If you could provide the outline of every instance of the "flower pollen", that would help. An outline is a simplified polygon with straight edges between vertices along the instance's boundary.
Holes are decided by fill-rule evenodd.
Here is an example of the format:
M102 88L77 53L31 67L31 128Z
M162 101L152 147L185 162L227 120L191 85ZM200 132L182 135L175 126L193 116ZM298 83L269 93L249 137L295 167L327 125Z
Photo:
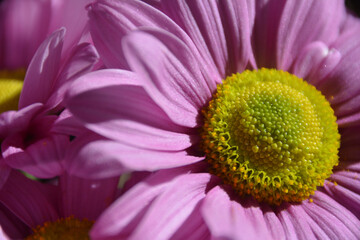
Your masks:
M23 82L25 75L25 71L23 70L19 70L15 71L0 71L0 113L11 110L17 110L18 108L18 103L23 84Z
M89 232L94 222L86 219L80 220L77 219L72 216L69 217L56 220L58 221L50 222L46 222L41 226L36 227L33 231L34 233L26 238L26 240L58 240L62 239L73 240L85 240L89 239Z
M217 91L208 105L202 111L204 122L201 132L202 148L210 165L210 171L221 178L225 183L230 185L241 195L251 195L260 202L266 202L273 205L278 205L284 202L300 202L313 194L317 186L323 185L325 179L332 175L332 169L338 162L338 150L340 143L340 138L333 110L323 95L312 86L301 79L287 72L271 69L263 69L256 71L247 71L229 76L217 87Z

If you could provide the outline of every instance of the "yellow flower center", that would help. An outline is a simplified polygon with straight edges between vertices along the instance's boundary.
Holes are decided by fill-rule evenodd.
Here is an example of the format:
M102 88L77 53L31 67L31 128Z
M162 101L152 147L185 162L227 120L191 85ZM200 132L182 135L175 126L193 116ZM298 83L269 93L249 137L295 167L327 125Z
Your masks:
M217 90L208 106L203 109L204 124L201 131L202 147L211 166L211 172L233 187L240 195L249 194L258 200L277 205L283 202L299 202L309 197L332 173L332 169L338 162L338 151L340 139L334 113L328 102L321 93L298 77L286 72L270 69L263 69L256 71L246 71L240 74L235 74L225 79L222 84L217 86Z
M25 70L9 71L4 70L6 71L0 71L0 113L11 110L17 110L18 108L18 103L21 90L22 90L23 82L25 75Z
M26 240L65 240L63 239L70 240L85 240L90 239L88 234L94 222L86 219L80 220L76 219L72 217L62 218L54 222L46 222L41 226L36 227L33 231L34 233L26 238Z

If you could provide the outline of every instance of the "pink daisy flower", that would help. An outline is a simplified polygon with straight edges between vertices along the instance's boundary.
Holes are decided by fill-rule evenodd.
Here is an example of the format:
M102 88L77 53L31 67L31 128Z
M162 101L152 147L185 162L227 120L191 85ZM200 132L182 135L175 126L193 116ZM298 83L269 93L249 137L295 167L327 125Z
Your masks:
M360 235L360 204L358 143L359 109L360 21L345 11L343 1L167 1L123 1L99 0L89 6L90 28L92 38L105 65L110 68L121 68L125 70L108 69L91 73L79 78L70 89L67 104L69 110L91 130L111 140L96 140L84 145L76 156L79 161L74 162L73 169L85 168L89 177L109 177L132 171L157 171L146 179L134 177L133 181L138 182L111 206L96 223L91 233L93 239L208 239L212 238L245 239L358 239Z
M0 131L1 147L0 170L0 186L3 185L9 175L12 168L20 169L29 173L39 178L50 178L62 174L64 170L62 163L64 158L64 150L70 143L69 126L77 123L71 120L71 114L64 110L63 97L70 84L75 78L91 71L98 58L98 56L93 46L88 43L83 43L75 46L66 57L62 52L65 34L65 29L60 29L51 34L41 45L35 54L27 70L23 86L21 91L18 110L16 111L6 111L0 114ZM73 136L82 131L78 128L77 132L72 131Z
M105 208L107 207L116 199L117 193L118 178L113 178L98 180L89 180L78 178L64 174L54 184L44 184L37 181L30 180L17 171L12 172L6 183L0 191L0 224L2 228L0 239L89 239L88 233L95 221Z

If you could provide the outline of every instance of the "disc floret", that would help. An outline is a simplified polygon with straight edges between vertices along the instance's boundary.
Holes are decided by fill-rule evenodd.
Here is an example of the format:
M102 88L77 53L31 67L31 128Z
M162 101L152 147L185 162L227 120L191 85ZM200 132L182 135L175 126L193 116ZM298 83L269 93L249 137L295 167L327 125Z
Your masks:
M246 71L240 74L235 74L225 79L222 84L218 85L217 90L207 107L202 110L204 121L201 133L202 141L202 147L211 166L211 172L220 177L226 183L232 186L240 195L247 194L251 195L258 200L278 205L283 201L290 202L299 202L309 197L332 173L332 167L338 163L339 134L334 113L325 97L313 87L294 75L278 70L262 69L258 71Z

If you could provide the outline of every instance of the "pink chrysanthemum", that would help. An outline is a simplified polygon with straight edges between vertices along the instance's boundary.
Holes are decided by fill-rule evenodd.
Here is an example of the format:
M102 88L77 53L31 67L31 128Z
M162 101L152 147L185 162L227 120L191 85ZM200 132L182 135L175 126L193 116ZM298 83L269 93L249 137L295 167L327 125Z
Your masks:
M117 193L118 178L113 178L98 180L90 180L78 178L65 174L52 183L42 183L28 179L22 174L13 170L7 182L0 191L0 225L5 236L0 235L0 239L77 239L88 239L89 232L94 222L102 212L107 207L116 199Z
M90 27L93 40L105 65L110 68L121 68L126 70L103 70L83 76L71 88L67 104L71 112L95 132L112 140L100 140L84 145L71 169L73 173L82 168L77 174L92 177L114 176L127 171L158 171L133 187L106 211L93 228L91 235L94 239L204 239L215 238L238 239L356 239L360 237L360 204L358 143L359 108L360 21L346 12L342 1L181 1L122 1L100 0L89 6ZM337 156L339 141L338 126L341 137L341 145ZM269 68L257 71L251 69Z

